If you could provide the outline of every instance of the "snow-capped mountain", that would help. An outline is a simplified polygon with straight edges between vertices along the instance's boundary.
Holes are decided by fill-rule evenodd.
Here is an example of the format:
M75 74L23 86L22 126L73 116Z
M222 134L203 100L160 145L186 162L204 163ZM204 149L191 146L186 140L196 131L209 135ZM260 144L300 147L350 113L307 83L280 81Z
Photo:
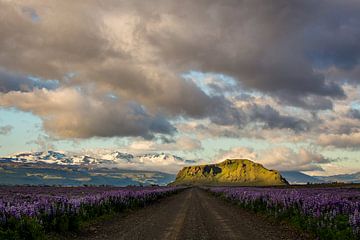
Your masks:
M116 151L96 156L73 154L60 151L46 151L42 152L31 152L19 153L4 157L0 157L0 162L15 163L24 163L22 164L30 163L34 164L38 163L69 166L82 166L101 167L114 168L114 167L130 169L153 170L158 171L175 172L183 165L194 163L194 161L184 159L174 155L164 153L146 154L135 155L127 153Z
M0 158L0 161L19 163L44 163L48 164L67 165L74 165L93 164L97 164L99 163L98 159L89 156L85 156L69 155L64 152L56 151L46 151L42 152L31 152L19 153L5 157Z
M6 157L0 158L0 160L9 162L26 163L31 163L42 162L51 164L52 163L56 163L66 165L69 161L70 163L71 159L67 157L65 153L61 152L49 151L45 151L47 152L27 152L19 153L12 155Z
M101 156L101 159L109 160L113 161L117 162L115 161L129 162L129 163L134 161L135 156L131 154L127 153L119 152L120 151L115 151L108 154L105 154Z
M191 163L194 161L185 160L182 158L174 155L162 153L160 154L145 154L137 156L137 157L141 163L158 163L162 164L179 163Z
M158 154L140 154L136 155L117 151L100 154L78 154L59 151L44 151L42 152L28 152L18 153L4 157L0 157L0 184L15 184L50 185L54 184L58 185L75 186L84 184L95 185L113 185L120 186L144 184L157 184L164 185L174 180L176 172L185 165L194 162L169 154L162 153Z

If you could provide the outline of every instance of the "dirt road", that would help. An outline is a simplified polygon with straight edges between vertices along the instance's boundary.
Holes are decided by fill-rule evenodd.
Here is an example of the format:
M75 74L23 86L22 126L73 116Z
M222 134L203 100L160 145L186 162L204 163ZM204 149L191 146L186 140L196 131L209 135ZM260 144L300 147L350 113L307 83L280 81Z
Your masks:
M184 239L237 239L244 240L248 239L252 240L307 239L306 237L285 224L276 223L272 221L267 220L263 217L250 213L228 203L202 190L196 188L192 188L172 196L146 208L134 211L90 227L89 229L78 236L72 236L71 239L98 239L104 240L109 239L113 240L122 239L157 239L161 240Z

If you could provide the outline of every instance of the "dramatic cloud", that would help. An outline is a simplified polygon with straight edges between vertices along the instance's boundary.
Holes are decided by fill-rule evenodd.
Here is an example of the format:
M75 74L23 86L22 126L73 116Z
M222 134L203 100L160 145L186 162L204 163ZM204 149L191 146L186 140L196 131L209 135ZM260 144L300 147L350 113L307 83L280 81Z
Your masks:
M8 125L4 126L0 126L0 135L6 135L10 133L12 131L13 127L14 126Z
M145 138L152 138L154 133L172 134L176 130L170 123L159 115L153 116L147 113L145 109L137 104L132 102L124 102L114 101L111 97L105 98L91 98L83 92L67 88L54 91L50 91L45 89L37 90L28 93L12 92L5 94L0 94L0 106L7 107L15 106L19 109L26 111L30 111L43 118L45 129L56 136L64 138L86 138L94 136L104 137L121 136L142 136Z
M196 3L190 2L178 6L172 2L163 4L159 9L159 13L148 14L144 34L144 38L148 40L153 48L159 51L159 56L173 64L179 71L189 69L196 69L206 72L219 72L233 76L246 86L279 96L290 103L307 107L302 98L315 96L322 97L344 97L344 92L336 82L328 82L320 71L315 71L320 65L319 61L333 64L337 67L344 67L338 64L346 57L342 55L335 57L347 48L353 47L352 41L343 41L348 35L356 39L358 28L350 19L357 16L358 4L345 3L343 7L335 2L321 1L311 4L305 1L229 1L221 2L197 1ZM149 13L146 4L138 8L140 17L145 13ZM323 45L320 52L317 48L324 40L331 43ZM341 16L337 22L332 19L335 12ZM338 33L338 38L328 38L327 34ZM350 30L343 33L340 28L346 26ZM355 51L351 53L356 58L359 54ZM352 11L348 10L348 6L352 6Z
M305 1L185 1L180 4L174 1L156 0L145 3L141 1L123 2L109 1L105 5L93 0L86 3L64 1L60 3L52 2L45 3L37 1L1 2L1 9L4 20L0 26L3 35L0 45L2 53L0 64L12 70L52 79L60 79L69 72L77 72L77 77L72 81L76 84L86 84L90 82L99 85L99 89L112 89L149 107L159 107L174 113L187 113L193 116L203 115L202 109L210 100L200 89L180 78L180 74L192 70L223 73L232 76L247 87L256 89L282 99L287 104L292 104L308 108L331 108L330 98L344 97L344 93L339 83L327 80L322 70L331 66L341 69L352 69L357 65L360 49L356 44L359 39L357 20L357 14L360 7L355 1L319 1L312 3ZM317 106L303 98L314 98L323 103Z

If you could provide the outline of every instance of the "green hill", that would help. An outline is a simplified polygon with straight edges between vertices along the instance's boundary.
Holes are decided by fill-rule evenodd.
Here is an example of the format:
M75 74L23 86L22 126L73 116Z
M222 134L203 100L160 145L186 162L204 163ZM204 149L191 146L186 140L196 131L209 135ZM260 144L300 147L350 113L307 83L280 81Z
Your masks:
M288 183L280 174L278 171L267 169L260 164L251 161L246 159L228 159L220 163L185 167L179 171L175 180L171 185L228 185L251 186L260 186L283 185L287 185Z

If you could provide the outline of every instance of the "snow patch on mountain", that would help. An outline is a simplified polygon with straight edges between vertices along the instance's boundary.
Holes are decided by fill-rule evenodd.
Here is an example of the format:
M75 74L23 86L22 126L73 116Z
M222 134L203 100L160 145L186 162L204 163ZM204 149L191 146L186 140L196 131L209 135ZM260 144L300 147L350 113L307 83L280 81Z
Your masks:
M138 170L143 170L160 171L174 173L184 166L196 162L191 160L186 160L180 157L174 155L163 153L133 155L133 154L116 151L96 156L73 154L60 151L45 151L43 152L27 152L19 153L4 157L0 157L0 162L29 163L41 163L58 165L103 167L110 168L122 168Z

